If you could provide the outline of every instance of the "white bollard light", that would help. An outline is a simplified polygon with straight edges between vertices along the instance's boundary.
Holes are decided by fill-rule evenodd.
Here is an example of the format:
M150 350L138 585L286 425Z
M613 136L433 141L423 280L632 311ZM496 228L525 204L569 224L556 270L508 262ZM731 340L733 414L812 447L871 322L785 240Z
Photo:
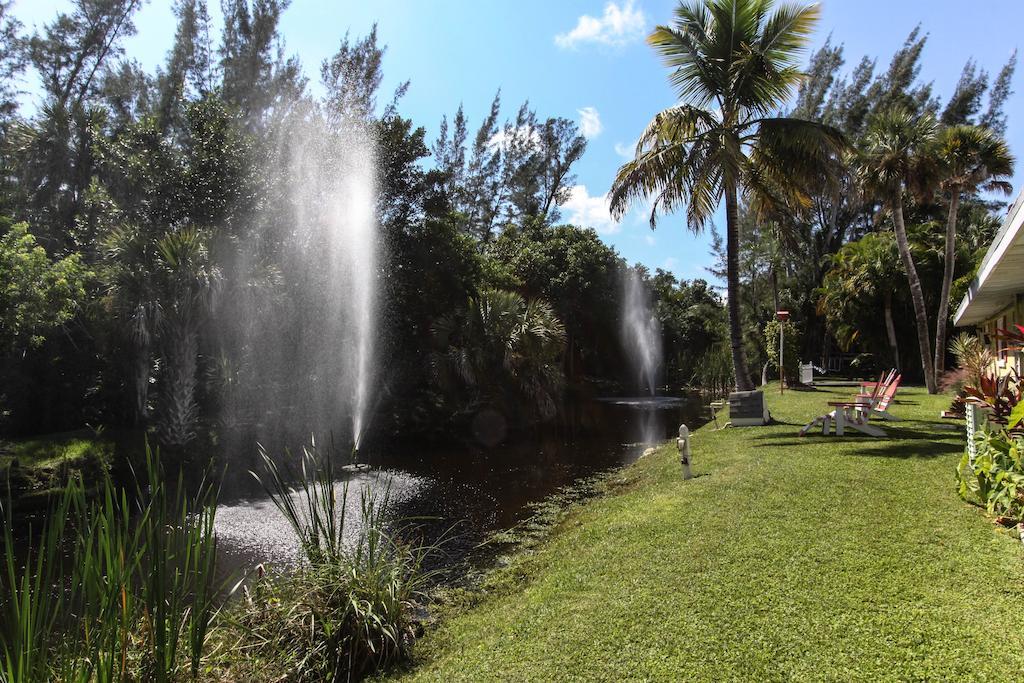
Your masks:
M679 428L679 436L677 440L677 446L680 452L681 466L682 464L684 480L688 480L692 478L690 463L691 454L690 441L690 433L685 424L681 424Z

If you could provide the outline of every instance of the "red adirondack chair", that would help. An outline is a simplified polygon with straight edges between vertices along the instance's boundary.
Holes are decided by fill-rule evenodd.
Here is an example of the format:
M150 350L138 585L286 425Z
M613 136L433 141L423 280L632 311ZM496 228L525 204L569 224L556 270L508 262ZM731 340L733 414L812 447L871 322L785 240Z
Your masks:
M834 410L816 418L802 428L799 434L804 436L817 425L822 425L822 435L828 435L833 427L836 436L843 436L847 428L875 437L886 436L885 430L868 423L873 415L883 419L898 419L887 412L898 389L902 377L893 371L881 377L878 383L865 383L864 387L873 386L871 393L859 393L854 401L842 402L827 402Z

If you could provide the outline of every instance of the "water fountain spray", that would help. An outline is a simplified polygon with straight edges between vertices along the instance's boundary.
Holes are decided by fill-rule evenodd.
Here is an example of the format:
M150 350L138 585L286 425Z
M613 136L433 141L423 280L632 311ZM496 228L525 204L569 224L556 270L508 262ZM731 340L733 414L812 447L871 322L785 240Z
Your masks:
M637 272L631 268L625 276L623 294L623 310L621 332L622 341L640 387L645 388L651 396L655 395L662 364L661 326L653 313L649 290Z
M280 123L274 149L267 163L268 197L256 215L254 237L242 242L236 288L246 293L230 313L235 356L240 360L235 400L240 415L251 416L260 430L305 439L310 433L345 435L357 451L366 435L377 365L375 354L378 338L378 254L380 238L377 222L376 159L373 133L361 122L328 122L314 112L302 112ZM271 287L252 286L266 279L268 271L276 281Z

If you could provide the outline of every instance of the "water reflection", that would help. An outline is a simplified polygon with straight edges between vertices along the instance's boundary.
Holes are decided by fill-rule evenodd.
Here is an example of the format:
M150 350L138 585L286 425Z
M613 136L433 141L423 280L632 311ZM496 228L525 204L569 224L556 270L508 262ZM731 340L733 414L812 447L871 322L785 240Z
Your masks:
M370 471L345 471L338 480L350 483L347 503L349 523L358 520L359 493L364 487L390 485L390 502L386 517L395 520L416 518L417 533L430 544L455 526L454 538L445 544L445 564L455 565L473 557L474 548L493 532L514 526L529 515L530 505L585 477L634 461L648 444L674 437L681 421L692 428L707 421L697 396L681 398L658 397L618 398L581 402L571 407L567 419L554 428L543 429L498 446L486 446L477 442L444 448L409 445L368 454L363 458L371 467ZM216 522L224 569L247 571L264 562L288 567L299 559L294 533L270 501L236 473L229 475Z

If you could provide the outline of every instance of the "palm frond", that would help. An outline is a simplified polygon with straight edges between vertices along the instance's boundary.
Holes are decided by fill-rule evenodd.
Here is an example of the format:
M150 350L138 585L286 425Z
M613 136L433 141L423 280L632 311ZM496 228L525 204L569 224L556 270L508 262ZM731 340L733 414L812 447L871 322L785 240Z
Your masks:
M861 153L858 174L863 184L871 190L883 195L890 195L913 180L916 159L933 144L937 128L935 118L929 114L919 116L900 106L878 113L870 123L864 147Z
M816 192L830 192L837 188L843 168L842 157L848 146L841 132L829 126L816 122L793 118L780 117L756 120L756 133L750 133L751 149L746 179L747 191L753 207L762 218L785 216L798 216L811 207L812 197Z

